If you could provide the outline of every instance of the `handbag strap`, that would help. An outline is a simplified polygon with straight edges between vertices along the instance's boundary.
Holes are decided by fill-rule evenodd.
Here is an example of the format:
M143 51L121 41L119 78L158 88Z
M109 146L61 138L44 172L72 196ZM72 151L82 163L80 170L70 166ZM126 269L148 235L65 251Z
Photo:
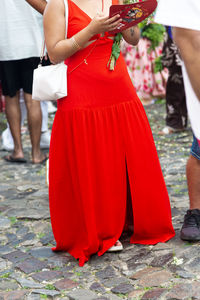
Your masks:
M69 12L67 11L69 11L68 6L68 0L62 0L64 1L65 11L65 39L67 38L68 28L68 16ZM43 43L40 56L40 64L42 64L42 61L44 57L45 47L45 40L44 38Z

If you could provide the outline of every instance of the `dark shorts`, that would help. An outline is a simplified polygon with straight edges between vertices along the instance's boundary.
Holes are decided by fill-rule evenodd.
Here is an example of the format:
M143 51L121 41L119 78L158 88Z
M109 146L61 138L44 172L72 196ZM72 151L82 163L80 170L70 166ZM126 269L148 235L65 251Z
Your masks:
M31 58L23 59L19 60L5 61L0 61L0 68L2 88L3 95L7 96L14 97L19 90L22 89L26 93L32 94L33 72L34 69L38 66L40 59L37 57L33 57Z
M199 161L200 159L200 147L197 140L195 136L193 136L193 143L191 149L191 155L198 159Z

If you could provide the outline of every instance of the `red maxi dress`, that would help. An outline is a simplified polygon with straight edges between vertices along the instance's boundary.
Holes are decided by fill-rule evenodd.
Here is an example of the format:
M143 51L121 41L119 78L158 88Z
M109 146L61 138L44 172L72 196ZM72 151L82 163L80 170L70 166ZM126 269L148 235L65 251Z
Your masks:
M53 125L50 149L49 172L49 191L51 222L56 243L55 251L66 251L79 260L79 265L83 266L92 254L96 253L100 256L110 248L120 237L126 222L127 198L127 185L129 181L131 194L130 198L133 216L134 232L130 239L130 243L147 244L154 244L167 241L174 236L174 231L171 221L171 210L168 196L150 127L145 112L129 77L124 59L121 54L118 60L114 71L110 71L107 67L113 42L106 33L105 37L95 36L93 39L98 41L77 52L67 60L68 70L68 96L58 101L58 107ZM69 12L68 39L89 24L91 18L74 3L69 0Z

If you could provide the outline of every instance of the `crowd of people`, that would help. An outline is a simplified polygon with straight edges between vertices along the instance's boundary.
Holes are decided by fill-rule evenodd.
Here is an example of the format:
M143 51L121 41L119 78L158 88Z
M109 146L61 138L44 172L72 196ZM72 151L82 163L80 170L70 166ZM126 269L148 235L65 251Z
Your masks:
M193 104L191 97L199 104L200 100L200 56L200 24L199 17L200 7L199 0L191 0L189 5L187 0L159 0L154 20L143 29L137 25L122 31L123 40L121 52L117 58L114 70L109 70L107 66L115 37L111 32L118 28L121 21L119 14L109 18L109 9L112 4L124 4L121 0L48 0L31 0L21 1L8 0L0 2L0 75L2 93L5 99L5 110L8 126L2 134L2 147L11 153L3 157L8 163L27 163L24 155L21 135L26 114L32 148L31 159L33 164L41 164L49 160L49 197L51 220L56 246L52 251L66 251L79 260L79 265L83 266L95 252L100 256L107 251L120 251L124 248L119 239L123 231L130 231L130 243L145 244L154 244L167 241L175 235L172 223L170 203L152 134L143 105L159 97L166 97L166 125L160 134L170 134L184 130L187 126L188 112L191 121L194 117L190 108ZM41 149L49 147L50 134L48 130L48 104L32 99L33 70L39 65L43 36L43 29L48 56L43 64L66 62L68 69L68 96L58 100L51 136L51 144L48 157ZM190 207L186 213L180 235L182 240L195 241L200 240L200 147L199 136L194 125L194 138L190 156L187 163L187 177ZM158 44L143 32L149 30L160 30ZM68 31L65 39L65 16L68 15ZM67 1L68 14L65 9L65 1ZM158 62L160 66L154 71Z

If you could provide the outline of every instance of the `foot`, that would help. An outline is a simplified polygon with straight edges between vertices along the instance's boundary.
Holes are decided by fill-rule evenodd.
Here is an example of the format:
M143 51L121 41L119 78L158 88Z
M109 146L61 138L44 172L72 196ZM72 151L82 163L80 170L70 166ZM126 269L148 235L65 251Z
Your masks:
M36 158L32 159L32 163L35 164L44 164L48 159L48 155L47 154L43 155L43 154L38 158Z
M116 252L124 250L123 249L123 245L122 244L118 239L115 244L106 251L109 252Z
M26 163L27 161L25 158L21 157L15 157L12 155L8 155L3 157L5 161L13 163Z
M185 216L184 217L184 223L181 229L180 236L180 237L182 240L191 241L199 241L200 239L200 210L198 209L191 209L193 210L188 210Z

